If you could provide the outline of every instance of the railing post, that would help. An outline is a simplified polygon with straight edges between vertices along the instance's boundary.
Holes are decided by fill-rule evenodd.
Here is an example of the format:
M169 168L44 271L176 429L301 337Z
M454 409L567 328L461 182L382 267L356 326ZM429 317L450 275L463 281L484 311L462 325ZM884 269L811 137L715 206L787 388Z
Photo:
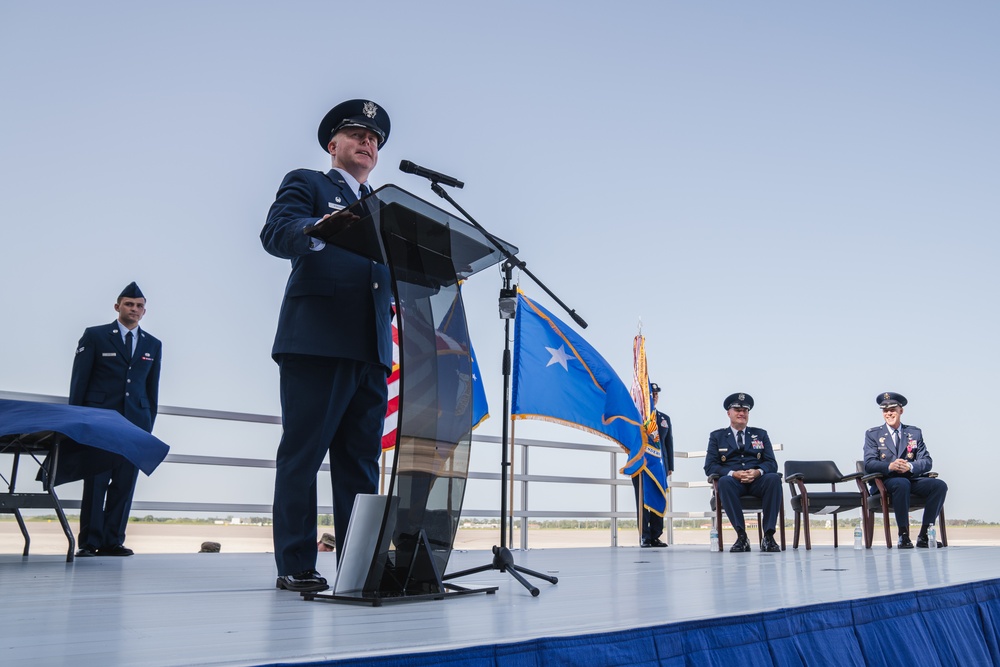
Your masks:
M612 514L613 514L610 524L611 534L611 547L618 547L618 534L617 517L614 516L617 512L617 487L614 483L617 476L617 454L614 452L610 452L610 466L611 492L610 505Z
M521 505L524 515L520 519L521 524L520 539L520 547L523 551L528 549L528 518L527 516L529 508L528 503L528 481L524 479L528 472L528 463L529 447L526 445L522 445L522 455L520 461L520 473L522 477L521 488Z

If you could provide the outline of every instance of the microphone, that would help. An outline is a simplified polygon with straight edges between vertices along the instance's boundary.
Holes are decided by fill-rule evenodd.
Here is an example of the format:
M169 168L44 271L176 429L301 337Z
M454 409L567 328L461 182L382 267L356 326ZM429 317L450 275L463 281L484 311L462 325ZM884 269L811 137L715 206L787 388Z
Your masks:
M401 160L399 168L402 172L412 174L426 178L435 183L439 183L459 189L464 188L464 183L457 179L435 171L427 169L407 160Z

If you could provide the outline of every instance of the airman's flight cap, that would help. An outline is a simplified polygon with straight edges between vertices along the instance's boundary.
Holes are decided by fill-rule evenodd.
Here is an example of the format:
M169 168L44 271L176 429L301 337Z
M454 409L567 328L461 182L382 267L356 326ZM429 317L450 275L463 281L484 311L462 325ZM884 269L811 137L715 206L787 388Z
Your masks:
M118 297L119 300L123 298L145 298L143 293L134 281L133 281L122 290Z

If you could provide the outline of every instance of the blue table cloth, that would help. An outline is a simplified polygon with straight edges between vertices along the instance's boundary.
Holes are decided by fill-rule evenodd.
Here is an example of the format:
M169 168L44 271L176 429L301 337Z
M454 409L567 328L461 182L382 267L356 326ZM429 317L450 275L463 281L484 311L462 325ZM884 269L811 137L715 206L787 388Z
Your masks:
M54 485L75 481L109 469L117 456L122 456L135 465L147 475L151 474L167 455L169 448L164 442L131 423L116 411L89 407L10 400L0 400L0 437L50 431L62 434L67 438L60 444L58 467Z

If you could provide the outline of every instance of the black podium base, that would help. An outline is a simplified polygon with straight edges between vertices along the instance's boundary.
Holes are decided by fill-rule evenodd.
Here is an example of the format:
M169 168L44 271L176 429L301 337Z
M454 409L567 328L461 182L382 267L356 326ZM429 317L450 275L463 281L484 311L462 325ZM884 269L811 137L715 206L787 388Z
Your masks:
M459 596L482 593L493 594L497 591L499 587L493 587L470 589L452 584L444 584L448 591L437 593L415 594L399 594L395 595L378 593L373 594L359 593L355 595L344 595L317 593L300 593L301 597L307 601L337 602L378 607L388 604L437 600Z

